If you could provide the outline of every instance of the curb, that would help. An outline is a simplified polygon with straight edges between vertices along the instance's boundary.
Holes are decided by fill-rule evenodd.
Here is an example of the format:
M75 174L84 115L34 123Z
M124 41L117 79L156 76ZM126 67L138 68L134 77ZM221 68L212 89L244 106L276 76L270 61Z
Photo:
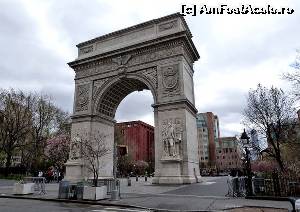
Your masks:
M84 201L77 200L57 199L49 199L34 197L21 196L7 195L0 195L0 198L20 199L33 200L41 201L56 202L72 203L87 204L94 205L109 206L122 207L139 209L152 211L155 212L220 212L220 210L183 210L185 211L179 210L170 210L166 209L150 208L139 206L134 205L118 204L104 202Z
M291 203L293 210L292 210L293 212L296 211L295 206L295 201L300 197L272 197L256 196L251 196L244 198L247 199L262 200L280 201L287 201Z
M56 202L73 203L86 204L95 205L110 206L123 207L140 209L147 210L151 210L153 209L139 206L122 204L117 204L105 202L87 201L76 200L60 199L50 199L35 197L18 196L6 195L0 195L0 198L6 198L17 199L36 200L41 201Z
M246 195L245 199L249 199L260 200L264 200L279 201L289 201L289 198L287 197L280 197L264 196L249 196L247 197Z

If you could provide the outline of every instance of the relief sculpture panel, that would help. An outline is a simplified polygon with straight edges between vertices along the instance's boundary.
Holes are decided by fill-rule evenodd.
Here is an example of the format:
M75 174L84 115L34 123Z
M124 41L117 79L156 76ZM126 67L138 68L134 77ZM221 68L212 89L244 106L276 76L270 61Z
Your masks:
M153 88L157 88L158 87L157 76L157 67L150 67L152 68L148 68L138 72L137 73L142 75L150 81L153 87Z
M94 81L93 92L93 100L96 100L97 97L99 93L100 93L103 86L109 79L110 78L107 78L103 79Z
M171 118L163 120L162 125L162 129L161 133L163 145L163 153L162 160L181 160L182 156L182 144L183 130L183 126L182 119L178 118Z
M89 84L86 84L82 85L78 85L77 88L76 95L76 99L75 112L84 111L88 110L89 100L89 90L90 86Z
M161 71L162 77L162 86L163 90L162 93L162 97L172 97L178 95L180 95L180 88L179 75L179 71L178 64L173 65L167 66L162 68L162 73Z

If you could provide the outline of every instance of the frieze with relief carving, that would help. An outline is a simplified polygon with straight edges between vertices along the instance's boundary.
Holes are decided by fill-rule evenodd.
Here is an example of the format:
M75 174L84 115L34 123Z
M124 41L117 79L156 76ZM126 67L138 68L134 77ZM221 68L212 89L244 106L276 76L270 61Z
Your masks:
M178 64L168 66L164 67L162 67L161 75L162 73L162 86L163 90L162 95L164 97L170 97L178 95L180 95L180 88L179 75L179 71Z
M182 159L182 149L183 129L183 122L181 118L170 118L162 121L162 128L161 133L163 145L163 149L162 160L178 160Z
M154 49L150 52L141 53L133 55L125 55L112 58L110 58L102 60L92 63L88 66L84 66L76 68L76 78L80 78L89 76L110 71L112 71L117 70L121 68L125 71L125 66L126 64L126 68L131 66L145 63L150 62L168 57L180 54L182 51L182 47L180 46L168 46L168 47L160 49Z
M75 108L76 112L83 111L84 111L88 110L89 100L89 91L90 86L89 84L85 84L83 85L79 85L77 86L76 97L76 104Z

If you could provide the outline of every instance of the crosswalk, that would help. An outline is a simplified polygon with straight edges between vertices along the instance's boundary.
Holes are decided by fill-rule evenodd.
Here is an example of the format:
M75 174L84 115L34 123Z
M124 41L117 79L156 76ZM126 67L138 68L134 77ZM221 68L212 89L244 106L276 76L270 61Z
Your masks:
M208 181L206 182L202 182L201 185L208 185L215 184L217 182L212 182Z
M107 208L97 209L92 210L89 212L151 212L150 210L138 209L121 208L109 207L105 207Z

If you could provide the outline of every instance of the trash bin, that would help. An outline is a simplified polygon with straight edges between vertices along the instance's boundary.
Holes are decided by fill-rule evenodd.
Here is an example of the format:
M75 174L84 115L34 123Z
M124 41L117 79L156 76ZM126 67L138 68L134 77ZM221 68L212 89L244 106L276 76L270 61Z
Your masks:
M76 191L77 185L75 184L70 184L69 187L68 199L72 199L76 200L77 199L77 195Z
M113 190L111 192L111 199L112 201L116 201L120 199L119 196L119 190L117 189Z
M78 182L76 186L76 196L77 200L83 200L83 194L84 186L83 182Z
M69 194L69 181L61 181L59 184L59 191L58 198L61 199L68 199L69 195L68 192Z

